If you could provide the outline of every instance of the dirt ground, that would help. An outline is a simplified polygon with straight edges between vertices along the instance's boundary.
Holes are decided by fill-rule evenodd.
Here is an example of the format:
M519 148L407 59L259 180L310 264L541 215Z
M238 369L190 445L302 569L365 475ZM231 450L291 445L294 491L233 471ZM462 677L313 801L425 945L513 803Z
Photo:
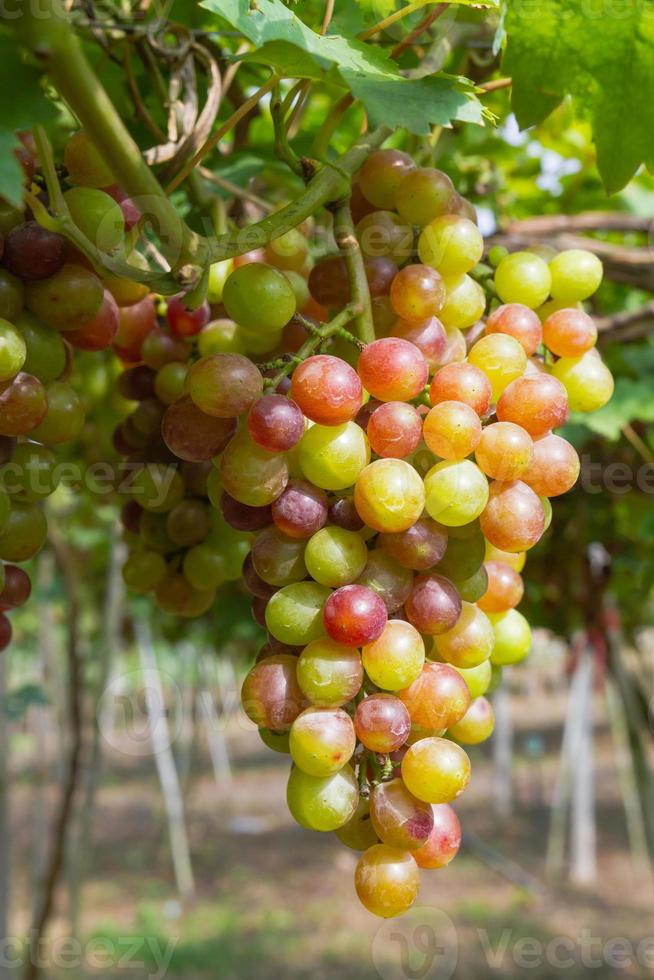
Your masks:
M422 890L414 911L389 923L372 917L358 904L352 884L357 855L343 848L332 835L313 834L295 825L285 806L286 757L269 752L253 729L235 720L228 727L227 742L232 770L232 783L219 785L213 774L203 730L198 728L191 772L186 779L186 817L196 889L195 898L181 906L176 888L161 794L152 758L112 750L107 756L93 824L92 871L82 894L79 956L72 966L56 943L66 929L67 888L61 888L49 948L51 977L162 978L173 980L389 980L482 980L486 978L584 978L643 977L654 975L654 892L646 869L631 858L612 747L598 698L595 743L598 843L598 880L584 889L544 878L550 804L560 742L565 698L535 690L512 698L515 744L511 817L498 816L493 805L494 769L489 748L473 751L473 783L456 806L467 838L458 859L446 870L422 873ZM12 792L12 825L15 878L14 929L27 924L27 872L33 847L35 787L27 775Z

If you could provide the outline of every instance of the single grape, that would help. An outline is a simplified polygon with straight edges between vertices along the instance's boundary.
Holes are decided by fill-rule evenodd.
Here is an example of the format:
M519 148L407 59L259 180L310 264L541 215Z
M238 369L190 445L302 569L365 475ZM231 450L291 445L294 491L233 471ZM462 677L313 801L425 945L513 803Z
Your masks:
M472 703L463 718L449 728L448 735L464 745L477 745L487 740L493 733L495 722L494 712L491 703L484 697L478 697Z
M366 524L377 531L394 532L401 532L412 526L422 514L425 503L425 492L422 480L416 470L406 461L394 459L381 459L371 463L359 474L355 487L355 503L359 514Z
M287 804L293 818L303 827L317 831L332 831L344 826L353 816L359 803L359 791L356 779L350 766L345 766L337 772L323 777L310 776L294 765L290 774L287 789Z
M26 349L26 355L22 367L30 374L35 376L44 384L48 384L56 379L64 372L66 365L66 353L64 341L59 333L42 324L33 316L29 313L25 312L16 319L16 328L20 333ZM0 366L5 355L0 345ZM0 341L3 337L2 323L0 319Z
M465 716L471 701L469 689L465 681L455 668L445 663L426 662L419 677L408 687L398 692L398 696L407 708L412 723L429 730L438 730L449 729Z
M509 481L521 478L532 462L534 455L534 443L529 433L519 425L506 421L501 421L485 427L475 451L475 460L480 469L488 476L498 480Z
M551 274L551 294L554 300L572 304L587 299L598 289L603 277L603 268L600 259L592 253L583 249L570 249L561 252L552 259L549 264L549 270Z
M419 799L434 804L449 803L461 794L468 786L471 775L470 761L464 750L453 742L437 737L427 737L417 742L409 748L402 761L401 769L402 777L408 790Z
M412 587L413 577L410 570L404 568L380 549L375 549L369 552L367 564L358 579L358 584L366 586L376 592L382 599L389 613L393 613L400 609L410 594Z
M397 778L387 782L377 784L370 795L370 817L377 835L385 844L409 850L413 850L425 843L433 827L433 816L430 805L418 800L409 793L401 779Z
M354 419L361 406L362 394L362 386L359 377L351 366L339 358L329 355L316 355L307 359L294 370L291 383L291 396L305 415L313 421L323 425L340 425Z
M189 395L183 395L165 410L161 427L161 433L164 441L173 454L182 459L195 462L209 459L218 455L225 449L236 429L236 421L231 418L217 418L206 414L197 407Z
M465 525L478 518L487 505L489 492L488 482L485 476L477 466L469 460L455 461L444 460L431 468L425 478L425 505L430 517L449 527Z
M490 657L493 650L494 639L493 630L488 618L484 612L472 603L464 602L462 605L461 614L453 628L434 637L434 647L442 659L453 666L467 668L475 667Z
M409 528L401 532L380 534L378 543L387 555L404 567L418 571L426 571L441 561L447 549L448 539L446 530L430 518L425 516L420 518Z
M454 185L449 177L441 171L434 168L423 167L410 169L399 182L395 193L393 205L404 219L415 225L422 227L441 215L448 214L452 209L455 197Z
M185 618L196 618L207 612L215 600L215 592L209 589L198 590L191 587L182 574L178 573L169 573L155 590L155 601L158 608L167 613Z
M469 690L471 699L479 697L487 692L490 685L492 673L492 662L488 659L475 667L469 668L453 667L464 680Z
M6 490L12 495L24 501L35 502L52 494L59 484L60 476L57 470L57 461L55 455L47 448L31 442L16 445L11 461L0 470L0 478Z
M552 375L563 384L567 393L570 410L587 413L595 411L604 406L611 399L614 389L614 380L610 371L592 349L581 356L573 358L561 357L552 368Z
M289 745L289 737L288 733L271 732L269 729L259 728L258 733L263 743L273 751L288 755L290 754Z
M384 602L374 591L358 584L350 584L342 587L330 594L325 603L324 612L324 626L328 635L337 642L350 646L359 647L371 643L380 637L386 625L388 617Z
M228 318L221 318L212 321L202 328L196 339L199 352L201 356L222 353L234 353L245 354L246 350L240 327L232 320Z
M351 849L359 851L365 851L370 847L378 842L378 838L375 832L370 819L368 799L361 797L355 813L343 827L337 829L335 833L340 842Z
M146 510L158 513L167 513L184 497L184 484L181 476L175 467L156 463L149 463L144 465L135 473L130 482L130 495Z
M296 312L296 302L293 290L287 278L278 270L262 263L253 262L234 269L225 282L223 293L223 300L228 316L241 326L267 334L280 331Z
M503 612L518 605L522 599L524 592L523 580L518 572L503 562L495 560L487 560L485 566L488 576L488 587L482 598L478 602L479 607L486 613L496 613Z
M363 571L367 563L368 553L365 543L358 533L336 527L326 527L314 534L307 543L305 559L307 569L312 578L322 584L334 588L353 583Z
M491 658L493 664L497 666L503 666L520 662L527 656L530 651L532 643L531 629L525 617L517 609L510 609L501 613L494 613L489 615L495 638L493 652Z
M427 869L434 869L446 867L456 856L460 848L462 836L460 823L456 814L452 807L446 804L431 804L434 824L428 839L421 847L411 853L419 867Z
M10 621L7 616L0 612L0 652L4 651L9 645L12 639L13 631Z
M582 311L575 309L562 309L552 313L543 324L543 336L545 344L555 355L563 357L579 357L595 346L597 339L597 329L591 317Z
M252 547L252 558L255 571L266 583L276 586L282 586L301 581L306 577L306 568L304 560L305 545L303 541L287 537L277 527L273 526L264 529L258 534Z
M511 382L504 391L497 404L497 417L502 422L512 422L520 426L534 438L544 435L552 429L564 424L568 415L568 397L564 385L553 376L538 374L522 376Z
M448 277L444 280L446 287L446 300L438 316L448 331L468 329L478 322L483 315L486 304L486 295L482 287L468 275L454 277Z
M387 337L373 342L366 347L359 358L358 372L365 389L374 397L382 401L409 401L422 392L428 379L428 366L422 353L415 345L399 338Z
M190 548L185 554L182 567L184 576L190 585L195 589L216 589L227 580L227 569L224 555L210 544L201 543Z
M265 506L277 499L288 483L288 464L283 456L269 453L252 441L247 431L240 431L232 438L220 458L220 472L224 490L240 502L255 507Z
M543 340L543 329L538 315L531 309L523 304L515 303L511 303L500 306L487 319L485 330L485 334L500 333L509 334L521 343L528 357L535 353Z
M480 522L476 521L461 528L449 528L448 542L446 551L438 566L438 572L454 581L467 580L477 572L482 565L485 557L485 539L479 527ZM469 532L464 538L454 537L458 530Z
M504 483L497 481L491 485L488 503L480 519L481 528L486 538L495 546L505 551L516 552L526 551L538 542L544 531L544 515L542 505L537 495L526 483L519 481Z
M205 357L193 364L187 373L186 390L200 410L209 415L221 418L231 418L248 411L261 395L263 388L263 380L258 368L244 356L237 354L218 354Z
M64 192L64 199L73 221L91 243L103 252L112 252L122 242L125 231L125 223L121 207L112 197L102 190L86 187L74 187Z
M386 402L375 409L370 417L367 428L367 434L373 451L384 458L403 458L409 456L417 449L422 437L422 422L416 410L409 404L402 402Z
M300 271L305 267L309 254L309 246L306 238L297 228L293 228L268 243L264 250L265 261L270 265L285 271Z
M519 251L506 256L501 260L495 271L494 283L497 293L504 303L519 303L531 309L535 309L543 304L550 294L552 283L552 275L547 263L537 255L526 251Z
M358 174L358 184L367 201L376 207L387 210L392 210L395 206L396 191L406 174L413 169L415 165L409 155L398 150L392 149L382 149L374 152L367 158Z
M77 330L94 317L100 311L104 298L104 291L101 281L94 273L85 268L67 263L60 268L58 272L48 278L28 283L26 287L26 301L28 309L41 321L49 326L62 331Z
M400 698L388 693L376 693L366 697L358 704L354 717L354 724L357 738L369 750L378 753L389 753L395 751L405 744L411 728L411 722L408 710Z
M181 338L177 337L163 329L156 327L146 335L141 346L141 356L146 365L156 371L170 363L186 362L188 354L188 346ZM201 354L206 352L200 350Z
M432 408L425 418L423 426L423 437L430 450L443 459L462 460L474 451L482 435L482 429L479 417L472 407L461 401L441 401Z
M453 401L462 402L470 406L482 417L488 412L490 405L492 392L489 380L481 369L468 363L447 364L437 372L431 383L429 395L432 405L436 405L444 401Z
M378 637L363 647L362 654L363 666L372 683L384 690L398 691L410 685L419 676L425 661L424 643L418 631L409 623L402 620L389 620Z
M508 566L517 572L521 572L525 566L526 556L525 552L519 553L513 553L497 548L488 541L485 542L485 560L490 561L490 560L497 561Z
M275 394L268 394L256 401L250 410L248 417L248 429L254 442L270 452L284 452L294 447L304 434L305 428L303 412L296 402L283 395Z
M0 434L13 437L26 435L32 432L45 417L48 409L48 402L45 388L37 378L24 372L20 372L9 384L0 391Z
M510 383L522 375L526 367L527 359L522 345L514 338L506 334L490 334L477 341L470 350L468 356L469 363L483 371L490 382L492 391L492 400L496 402Z
M64 266L66 250L66 240L62 235L45 229L37 221L29 221L13 228L6 237L3 259L4 264L10 273L22 280L34 281L45 279L56 274Z
M398 273L391 284L390 300L398 316L406 321L421 321L436 316L445 302L446 290L441 275L429 266L418 264L406 265Z
M248 532L256 531L268 526L272 523L272 513L270 504L259 507L254 507L243 504L225 492L219 497L219 505L226 522L233 528L239 531Z
M12 506L5 524L0 535L0 560L11 562L21 562L26 561L33 557L41 550L47 538L47 522L42 510L36 505L32 503L23 504L15 502ZM3 527L2 516L3 506L0 500L0 528Z
M272 636L284 643L303 646L318 638L324 633L323 616L323 608L327 599L331 594L331 590L317 583L302 581L283 587L269 600L266 610L266 626Z
M356 423L351 421L339 426L331 426L314 425L306 431L299 444L299 462L303 475L311 482L324 489L332 491L342 490L352 486L370 459L370 448L366 435Z
M211 521L208 504L196 499L186 499L175 505L167 515L166 528L169 537L177 544L182 547L191 547L205 540L211 529Z
M408 619L420 633L434 635L451 630L460 618L462 609L461 599L454 585L440 574L418 575L414 580L412 591L405 603L405 612Z
M575 449L567 440L555 434L551 433L534 440L534 454L532 462L522 476L522 480L541 497L552 497L568 492L577 481L580 471L580 459Z
M187 307L182 296L174 296L168 300L166 314L166 318L171 331L176 337L183 338L196 336L209 321L211 314L209 305L206 301L197 308L192 310Z
M313 777L324 777L337 772L347 764L353 755L356 744L356 739L353 722L348 714L340 708L314 706L303 711L294 721L290 731L290 753L296 766L303 772Z
M125 562L122 572L125 583L130 590L142 594L146 594L157 588L166 576L167 566L163 556L153 551L140 550L132 553Z
M166 405L170 406L183 396L188 365L182 362L169 362L158 370L155 379L155 392L158 399ZM215 451L212 455L216 455Z
M64 152L64 164L68 171L70 178L75 184L95 188L104 188L114 183L114 176L100 151L96 148L88 134L83 130L79 130L71 136L66 145Z
M429 222L423 230L419 238L418 249L421 261L437 270L444 276L461 276L468 272L481 260L483 253L483 238L477 226L467 218L451 214L442 214Z
M323 707L339 707L348 703L359 693L363 679L363 669L360 656L357 650L334 641L327 637L322 637L311 642L303 649L297 662L297 679L302 692L312 704Z
M156 327L156 310L152 298L148 296L138 303L120 310L118 331L114 339L113 345L116 352L122 360L131 363L141 361L142 348L150 334ZM184 358L184 354L179 355Z
M422 353L428 365L429 371L433 371L443 363L448 354L449 338L441 321L433 316L423 320L394 320L389 329L386 333L414 344ZM377 334L381 332L377 329Z
M384 844L376 844L369 848L360 859L355 872L355 888L360 901L369 912L384 918L393 918L406 912L416 900L419 889L419 871L410 851L400 849Z
M0 591L0 611L5 611L19 607L25 604L31 595L31 583L29 575L22 569L15 565L8 564L3 566L3 573L4 577L2 587Z
M296 681L296 658L289 655L275 655L262 660L251 669L244 681L241 691L241 703L248 718L259 727L264 727L280 732L289 730L295 720L306 707L306 701Z

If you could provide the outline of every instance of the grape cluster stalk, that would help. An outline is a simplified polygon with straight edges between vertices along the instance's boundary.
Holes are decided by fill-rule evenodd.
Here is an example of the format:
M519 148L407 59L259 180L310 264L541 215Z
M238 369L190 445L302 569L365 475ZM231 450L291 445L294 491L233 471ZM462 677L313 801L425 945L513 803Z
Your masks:
M488 740L495 723L488 695L500 684L503 667L524 661L531 649L531 627L520 612L526 552L536 545L552 521L551 499L571 489L580 474L577 452L556 430L573 411L592 412L610 399L614 382L596 349L597 329L583 306L603 279L600 260L585 250L490 251L491 276L478 274L485 247L473 208L441 170L419 166L400 150L373 151L355 177L350 205L376 339L364 344L346 328L362 316L354 291L356 258L337 249L314 260L305 229L294 229L262 249L210 267L207 301L191 310L183 297L157 298L142 284L95 272L68 242L17 209L0 208L3 254L0 272L0 554L4 587L0 595L0 644L9 643L7 611L27 599L30 579L15 564L35 555L48 533L40 500L55 490L53 446L77 438L85 413L69 379L74 350L114 350L124 369L116 384L132 408L114 432L114 447L133 467L122 517L130 551L123 577L133 591L150 594L161 611L188 618L208 612L222 583L239 579L252 596L252 615L268 635L242 687L242 706L268 747L291 757L287 796L290 813L302 827L334 834L361 855L355 871L355 890L366 909L385 918L403 914L419 895L419 869L443 869L460 849L461 829L452 804L471 782L471 763L465 748ZM78 227L108 253L119 247L140 216L82 130L66 145L66 203ZM27 181L38 163L25 140Z

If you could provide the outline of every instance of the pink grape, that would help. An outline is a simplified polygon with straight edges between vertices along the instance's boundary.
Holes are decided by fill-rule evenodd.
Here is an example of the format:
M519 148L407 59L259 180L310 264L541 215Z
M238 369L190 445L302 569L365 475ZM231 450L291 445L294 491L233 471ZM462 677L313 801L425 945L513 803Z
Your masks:
M357 374L351 366L339 358L329 355L315 355L307 359L295 369L291 382L291 396L304 414L313 421L322 425L339 425L354 419L361 406L362 394L361 382Z
M503 551L520 552L527 550L535 545L543 534L545 522L543 508L538 496L525 482L517 480L505 483L498 481L491 484L488 502L480 518L481 530L490 543Z
M568 398L565 388L555 377L540 374L524 375L516 379L505 388L497 404L497 417L499 421L512 422L522 427L534 438L542 435L554 428L561 426L566 421L568 414Z
M428 365L430 371L435 370L440 364L446 362L449 338L441 321L437 317L433 316L422 320L415 321L401 319L394 322L390 331L391 335L412 343L421 351ZM463 350L465 355L465 341Z
M580 459L575 449L567 440L555 434L551 433L534 440L534 455L531 464L522 476L522 480L540 496L547 497L557 496L567 492L575 485L580 472Z
M501 421L487 426L482 430L481 437L475 451L475 462L487 476L504 481L509 481L521 478L532 462L534 455L534 443L528 432L519 425L506 421Z
M436 731L449 729L464 717L471 703L469 689L463 677L450 664L426 662L420 676L408 687L397 694L408 710L412 723L428 730Z
M543 324L543 337L546 345L555 355L563 357L578 357L595 346L598 334L597 329L591 317L581 310L571 309L562 309L552 313Z
M419 867L427 869L434 869L446 867L456 856L460 848L462 836L460 822L453 808L447 803L441 804L432 804L432 812L434 820L434 825L427 841L419 848L411 853Z
M333 639L348 646L359 647L372 642L381 635L387 622L388 616L383 600L372 590L360 585L354 584L345 586L333 592L325 603L323 615L326 632Z
M431 409L424 420L423 429L423 437L430 450L442 459L460 460L470 455L478 444L482 434L480 418L472 407L461 401L441 401Z
M437 372L432 381L429 394L430 400L434 406L444 401L452 401L463 402L473 408L478 415L482 417L488 412L491 401L491 384L482 370L468 363L455 363L446 365Z
M513 337L521 343L528 357L534 354L542 342L543 338L543 327L537 314L528 307L518 303L511 303L500 306L488 317L485 328L485 334L504 333Z
M446 530L431 518L425 516L420 518L409 528L401 532L380 534L378 542L384 552L401 565L406 568L418 571L426 571L441 561L447 548L448 538Z
M375 693L363 699L357 706L354 717L354 724L357 737L362 744L371 751L378 753L390 753L400 748L405 743L410 731L411 722L408 710L399 698L389 693Z
M422 422L415 408L404 402L386 402L377 407L370 417L367 428L367 433L372 450L380 456L387 458L404 458L411 455L419 446L422 436Z
M462 608L461 599L455 586L447 579L440 575L433 573L416 576L411 593L405 603L405 612L409 621L423 634L436 635L452 629L460 617Z
M274 523L285 534L292 538L307 539L326 524L328 513L328 504L326 492L304 480L291 480L272 505L272 515Z
M381 783L375 786L370 796L370 818L378 837L387 845L413 850L426 842L433 827L433 814L430 805L418 800L411 795L399 777L388 782Z
M307 704L296 678L297 658L287 655L276 655L260 661L247 675L241 691L241 702L248 717L259 727L269 728L275 731L287 731Z
M414 344L399 338L389 337L375 341L366 347L359 358L358 371L363 385L370 394L381 401L409 401L421 393L428 379L428 365L422 353Z

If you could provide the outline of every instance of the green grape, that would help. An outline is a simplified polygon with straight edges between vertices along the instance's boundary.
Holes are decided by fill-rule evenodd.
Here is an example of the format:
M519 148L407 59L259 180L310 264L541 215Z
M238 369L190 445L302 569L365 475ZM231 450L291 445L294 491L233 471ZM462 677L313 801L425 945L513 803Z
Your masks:
M157 588L166 576L167 570L166 560L157 552L144 550L133 552L128 558L123 567L123 578L128 588L135 592L145 594Z
M437 568L438 573L454 581L465 581L476 575L484 563L486 542L477 522L471 525L473 532L470 537L462 538L456 538L451 532L448 537L447 549Z
M397 183L393 200L389 206L394 207L405 220L420 227L427 225L435 219L450 212L455 196L454 186L450 178L443 172L434 168L416 168L412 166L407 168L402 177Z
M16 319L16 326L20 331L26 347L26 356L23 366L24 370L38 378L43 384L48 385L62 375L66 366L66 350L64 341L58 332L43 324L30 313L24 312Z
M321 529L312 536L307 543L304 558L307 570L313 579L323 585L335 588L354 582L363 571L368 560L368 551L364 541L358 533L335 526L330 526Z
M291 286L296 300L297 309L301 310L310 301L310 293L307 280L298 271L284 269L283 271Z
M179 362L169 362L161 367L157 372L154 383L155 393L161 402L167 405L171 405L179 398L183 395L188 368L187 364Z
M52 494L59 484L59 476L56 470L57 461L55 456L47 447L29 442L16 445L11 460L0 471L0 479L9 493L24 501L35 502Z
M179 549L170 538L166 530L166 515L145 510L140 513L139 526L139 537L145 548L161 554L169 554Z
M8 321L15 322L16 318L22 311L24 303L24 286L20 279L3 269L0 272L0 318Z
M30 432L30 438L48 445L54 445L71 441L79 435L85 423L85 415L82 403L77 393L67 383L55 381L46 388L48 409L44 419L37 427Z
M466 683L470 692L471 699L475 699L485 694L488 690L491 682L492 674L492 664L490 658L475 667L467 668L463 668L452 665L455 670L462 676Z
M265 728L259 728L258 731L260 738L267 747L276 752L283 754L290 754L289 733L283 732L275 732Z
M268 334L280 331L296 312L296 300L291 284L281 271L261 263L256 262L243 265L233 270L225 282L222 297L228 316L244 328L261 333Z
M251 438L246 429L234 435L220 458L220 474L224 490L241 503L246 505L258 507L270 504L280 496L288 482L288 465L283 455L271 453L256 444Z
M121 207L109 194L95 188L75 187L65 192L64 197L74 223L93 244L102 251L110 252L122 242L125 231L125 223Z
M263 333L247 329L239 324L239 329L238 336L246 353L258 357L268 354L278 348L282 341L282 331Z
M55 329L63 331L73 331L81 328L98 314L104 301L104 290L101 281L94 273L83 267L67 263L54 275L46 279L30 282L26 288L26 301L28 309L42 322Z
M212 321L205 326L197 336L198 351L201 357L222 353L234 353L245 354L246 348L240 327L232 320L226 318Z
M80 130L71 136L64 150L64 163L68 171L70 178L75 184L95 188L102 188L111 185L115 182L113 175L100 151L96 148L90 138L84 130Z
M461 276L470 271L481 260L483 253L483 238L477 226L467 218L458 215L444 214L431 221L421 232L418 244L418 250L421 261L425 264L433 267L444 276Z
M156 513L166 513L172 510L182 499L184 495L184 482L178 470L173 466L148 462L132 478L130 486L130 494L137 503L146 510Z
M409 748L402 761L401 771L406 787L417 799L434 804L449 803L461 794L469 783L471 775L470 759L462 748L451 741L437 737L427 737L418 741Z
M425 660L425 652L424 643L420 634L411 624L402 620L389 620L377 640L364 646L362 650L362 663L367 675L374 684L383 690L398 691L410 686L421 673Z
M322 707L312 707L302 712L292 724L290 732L290 752L295 765L303 772L311 776L322 777L338 772L352 757L356 744L356 737L353 723L349 715L342 708Z
M523 374L527 365L527 358L523 347L518 340L508 334L494 333L483 337L474 344L468 355L468 363L482 370L490 382L492 391L492 401L497 402L508 385Z
M504 303L521 303L533 310L539 307L548 299L552 284L552 275L546 262L538 256L526 251L520 251L511 254L502 259L496 269L494 282L497 293Z
M488 586L488 574L483 564L473 575L464 579L458 579L454 578L453 581L463 601L474 603L478 601L486 594Z
M495 640L491 660L494 665L501 666L517 663L524 659L530 651L532 643L531 627L525 617L517 609L510 609L501 613L488 614L494 634Z
M354 422L348 422L342 425L328 426L316 424L306 431L299 444L299 460L302 472L306 478L317 486L330 491L343 490L355 484L358 476L370 460L370 448L365 432Z
M17 329L5 319L0 319L0 382L7 381L13 378L23 368L26 358L26 343Z
M484 697L479 697L472 702L465 716L448 730L448 736L465 745L476 745L484 742L492 735L495 723L494 711L489 701Z
M191 586L196 589L216 589L227 580L225 557L219 550L211 545L204 542L189 549L184 556L183 567L183 574Z
M551 296L556 301L571 305L586 299L596 292L602 280L603 274L602 263L598 257L591 252L583 249L569 249L561 252L550 260L549 267L551 275Z
M471 460L453 461L444 460L432 467L425 477L425 505L430 517L450 528L465 525L479 517L488 502L489 493L488 480L478 467Z
M36 504L26 504L14 503L9 513L7 522L0 536L0 559L11 562L19 562L26 561L35 556L41 549L45 543L47 536L47 522L42 510Z
M234 266L233 258L216 262L211 264L209 268L209 274L207 290L207 299L210 304L217 304L222 301L224 286L227 279L233 270Z
M265 615L267 628L274 638L281 642L297 646L304 646L317 639L324 633L323 616L323 605L331 594L331 589L314 582L297 582L282 588L272 596L268 603Z
M566 389L570 410L588 413L603 407L611 398L614 390L614 380L610 371L593 349L579 357L571 358L561 358L551 367L552 374Z
M468 275L457 277L448 277L444 280L446 288L446 299L437 316L447 331L464 330L474 325L483 315L486 304L486 296L482 287Z
M337 829L335 833L340 842L351 849L359 851L365 851L379 841L370 818L368 799L361 797L354 815L342 828Z
M321 637L308 644L301 653L297 663L297 680L304 695L315 705L325 707L339 707L348 703L359 692L363 679L363 669L359 652L355 649L336 642L328 637Z
M8 525L11 509L11 501L9 495L2 485L0 485L0 535L4 532Z
M421 477L411 464L403 460L395 459L379 459L366 466L358 476L355 487L355 503L358 514L368 527L381 532L397 533L407 530L421 517L425 504L425 488Z
M354 773L350 766L345 766L339 772L323 777L315 777L307 774L295 766L291 771L287 788L287 803L292 816L303 827L318 831L332 831L344 826L354 816L359 800L359 789Z
M539 497L543 510L545 519L544 532L548 530L551 525L553 514L553 510L550 498L541 496Z

